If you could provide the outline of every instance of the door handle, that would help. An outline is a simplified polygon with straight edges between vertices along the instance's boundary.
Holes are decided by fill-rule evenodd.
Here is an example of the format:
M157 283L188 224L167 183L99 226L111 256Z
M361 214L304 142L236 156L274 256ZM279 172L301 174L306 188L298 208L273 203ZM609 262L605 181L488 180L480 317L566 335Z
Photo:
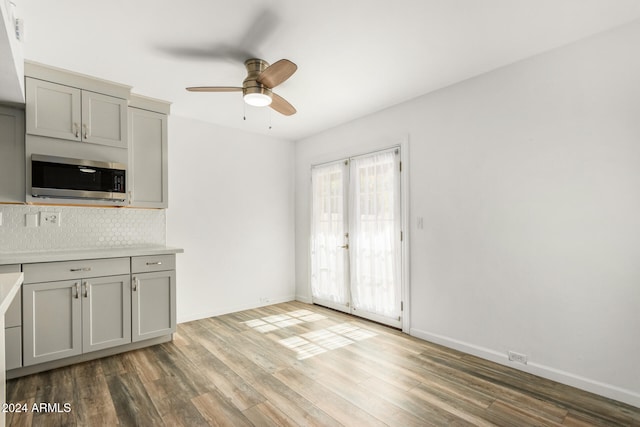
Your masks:
M84 287L84 297L87 298L88 298L89 293L89 289L90 285L88 282L85 282L83 283Z
M74 298L77 299L79 298L79 282L76 282L75 285L75 294Z
M347 249L348 251L349 247L349 244L348 243L346 244L338 247L340 248Z
M137 287L138 281L138 279L134 277L133 280L133 289L131 289L135 292L137 291L138 285Z

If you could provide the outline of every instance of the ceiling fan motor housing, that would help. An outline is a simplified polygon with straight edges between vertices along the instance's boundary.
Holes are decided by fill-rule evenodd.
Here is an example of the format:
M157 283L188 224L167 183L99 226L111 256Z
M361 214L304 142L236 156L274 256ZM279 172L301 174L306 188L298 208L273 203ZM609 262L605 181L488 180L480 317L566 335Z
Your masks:
M247 72L247 76L243 82L243 96L250 94L262 94L272 98L272 93L271 89L256 81L258 77L270 64L264 60L252 58L244 62Z

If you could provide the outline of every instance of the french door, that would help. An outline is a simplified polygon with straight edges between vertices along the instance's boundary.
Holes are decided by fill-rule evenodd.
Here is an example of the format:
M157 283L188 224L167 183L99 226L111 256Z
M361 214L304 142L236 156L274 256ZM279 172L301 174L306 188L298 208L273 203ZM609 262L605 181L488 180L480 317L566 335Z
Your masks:
M399 147L387 150L312 167L311 269L312 299L315 303L397 327L401 327L401 239L400 154Z

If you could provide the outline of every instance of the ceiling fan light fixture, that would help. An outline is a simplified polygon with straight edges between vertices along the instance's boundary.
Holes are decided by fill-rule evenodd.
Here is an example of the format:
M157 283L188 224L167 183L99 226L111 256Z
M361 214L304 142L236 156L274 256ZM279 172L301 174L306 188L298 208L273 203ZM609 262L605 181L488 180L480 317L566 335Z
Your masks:
M269 106L272 101L272 97L265 93L261 93L247 93L243 96L245 103L252 106L259 107Z
M282 97L272 92L272 89L287 80L297 69L297 65L286 59L282 59L271 65L265 61L257 58L253 58L245 61L245 67L247 70L247 76L243 82L242 87L226 86L201 86L187 87L186 89L191 92L231 92L242 91L245 104L252 106L261 107L269 106L278 113L288 116L296 113L296 109Z

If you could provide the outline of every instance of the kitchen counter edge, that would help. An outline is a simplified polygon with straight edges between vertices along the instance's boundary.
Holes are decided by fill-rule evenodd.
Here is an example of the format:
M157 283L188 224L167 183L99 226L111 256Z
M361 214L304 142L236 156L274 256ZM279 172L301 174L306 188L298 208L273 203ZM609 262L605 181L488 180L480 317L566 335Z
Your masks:
M139 256L162 255L175 254L184 252L183 248L178 248L162 246L151 246L149 247L143 247L103 249L76 250L68 251L45 251L29 252L7 253L0 253L0 265L17 264L24 264L44 262L69 261L90 259L113 258Z

